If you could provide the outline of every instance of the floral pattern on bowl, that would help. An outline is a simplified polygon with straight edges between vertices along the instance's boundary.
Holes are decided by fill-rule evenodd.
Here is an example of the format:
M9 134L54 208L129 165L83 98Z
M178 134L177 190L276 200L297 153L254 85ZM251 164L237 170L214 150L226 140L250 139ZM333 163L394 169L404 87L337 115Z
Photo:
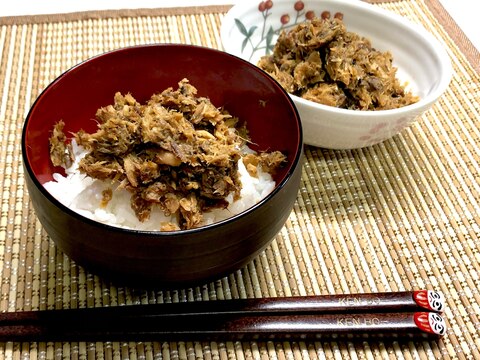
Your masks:
M240 46L242 56L252 62L256 62L261 56L270 54L273 50L276 40L282 31L287 31L300 23L313 19L315 17L329 18L333 15L328 10L316 11L307 7L304 1L298 0L290 4L290 8L286 8L283 2L280 7L276 7L275 1L271 0L261 1L258 5L258 12L261 16L260 21L249 22L250 18L246 19L240 18L234 18L236 27L242 40ZM338 12L333 14L334 17L343 18L343 14Z

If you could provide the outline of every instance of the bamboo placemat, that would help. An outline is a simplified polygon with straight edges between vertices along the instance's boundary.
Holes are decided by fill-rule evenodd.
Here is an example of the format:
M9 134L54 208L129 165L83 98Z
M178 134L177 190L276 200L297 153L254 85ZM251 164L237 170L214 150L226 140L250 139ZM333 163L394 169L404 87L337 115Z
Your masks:
M76 343L0 343L0 358L15 359L39 358L112 359L206 359L210 360L289 359L425 359L429 358L480 359L480 200L479 167L480 153L479 54L436 0L376 1L380 6L421 24L445 45L452 60L454 71L452 83L440 101L414 125L382 144L354 151L332 151L307 146L301 185L295 206L288 221L270 246L246 267L222 279L194 288L164 291L144 290L115 286L78 266L56 248L36 219L24 182L20 150L21 132L25 116L36 97L57 76L80 61L105 51L129 45L158 42L179 42L221 48L219 30L222 18L230 6L214 7L93 12L39 16L0 18L0 136L1 140L0 169L1 210L0 227L0 311L34 310L255 297L412 290L425 288L442 291L446 297L448 332L441 341L289 342L174 342Z

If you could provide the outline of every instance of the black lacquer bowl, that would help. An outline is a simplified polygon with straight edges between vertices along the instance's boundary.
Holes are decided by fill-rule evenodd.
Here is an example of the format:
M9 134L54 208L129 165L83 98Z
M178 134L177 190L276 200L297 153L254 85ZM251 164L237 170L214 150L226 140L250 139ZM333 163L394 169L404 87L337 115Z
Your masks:
M301 161L303 150L301 122L292 100L276 82L255 66L239 58L220 51L196 46L166 44L130 47L109 52L90 59L68 70L49 85L36 100L26 119L23 131L22 145L26 182L31 199L40 222L59 248L79 264L97 274L113 280L140 286L174 286L198 283L219 278L243 266L250 261L269 244L285 223L296 199L301 175ZM187 78L198 90L198 95L208 97L216 107L225 107L231 114L246 122L254 150L278 150L287 155L287 164L275 175L276 187L267 197L246 211L221 222L195 229L170 232L156 232L129 230L99 223L78 214L60 203L41 185L52 179L52 174L56 171L49 159L49 139L54 124L61 119L65 122L65 132L94 131L97 124L92 120L98 108L111 104L115 92L130 93L140 102L145 102L152 94L177 85L182 78Z

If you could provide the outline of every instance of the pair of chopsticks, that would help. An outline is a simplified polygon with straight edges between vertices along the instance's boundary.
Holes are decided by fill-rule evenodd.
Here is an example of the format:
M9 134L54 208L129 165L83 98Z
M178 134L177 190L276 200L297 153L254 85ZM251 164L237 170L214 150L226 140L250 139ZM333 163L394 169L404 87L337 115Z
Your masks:
M445 334L446 326L441 314L445 306L443 296L435 291L421 290L417 291L364 294L307 296L189 302L145 305L135 305L95 308L10 312L0 313L0 341L130 341L216 340L341 339L371 339L404 338L417 339L438 338Z

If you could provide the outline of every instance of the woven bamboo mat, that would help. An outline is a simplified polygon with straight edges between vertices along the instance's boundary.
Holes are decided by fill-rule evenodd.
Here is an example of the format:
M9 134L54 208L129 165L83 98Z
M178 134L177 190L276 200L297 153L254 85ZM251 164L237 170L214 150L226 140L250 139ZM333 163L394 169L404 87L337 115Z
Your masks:
M430 289L442 291L446 297L448 332L441 341L293 342L174 342L76 343L0 343L0 359L66 359L204 359L209 360L292 359L425 359L429 358L480 359L480 176L480 98L479 55L436 0L379 1L376 5L400 14L422 25L444 43L452 60L454 71L452 83L440 101L414 125L382 144L354 151L331 151L307 146L301 185L295 206L288 221L270 246L246 267L218 281L187 289L149 291L115 286L78 266L58 250L41 227L31 206L24 182L20 151L21 132L24 119L36 96L58 75L78 62L105 51L129 45L158 42L179 42L221 48L219 29L222 18L229 7L214 7L93 12L46 16L0 18L0 136L1 140L0 167L1 214L0 221L0 311L35 310L236 298Z

